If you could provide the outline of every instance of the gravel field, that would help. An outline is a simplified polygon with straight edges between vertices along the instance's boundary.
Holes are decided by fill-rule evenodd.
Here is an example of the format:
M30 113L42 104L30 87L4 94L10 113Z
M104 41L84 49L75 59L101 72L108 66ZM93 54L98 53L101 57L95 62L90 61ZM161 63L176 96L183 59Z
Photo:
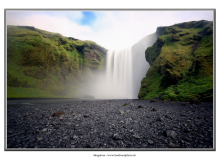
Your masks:
M199 149L204 148L211 151L214 147L213 142L213 102L201 102L196 104L192 104L188 102L174 102L154 100L80 100L74 102L43 104L15 107L7 107L7 149L39 148L40 149L49 148L53 149L56 148L60 149L67 148L71 150L84 149L134 149L171 149L175 148L182 149Z

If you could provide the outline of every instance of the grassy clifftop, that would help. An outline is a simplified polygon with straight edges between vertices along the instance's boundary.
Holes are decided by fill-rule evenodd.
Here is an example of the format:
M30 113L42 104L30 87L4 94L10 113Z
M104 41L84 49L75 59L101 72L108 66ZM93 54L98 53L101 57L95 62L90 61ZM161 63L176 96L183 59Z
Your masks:
M151 66L147 72L146 76L141 82L141 86L140 91L138 97L141 99L148 99L156 97L160 98L164 100L178 100L187 101L191 99L200 100L212 100L213 96L213 22L207 21L201 20L203 21L195 21L182 23L167 27L158 27L156 32L160 35L157 40L152 46L147 48L145 52L145 56L150 65Z
M96 73L102 71L107 50L104 48L91 41L83 41L70 37L65 37L57 33L53 33L26 26L7 26L7 97L10 98L33 97L52 98L70 98L75 97L76 89L80 87L85 81Z

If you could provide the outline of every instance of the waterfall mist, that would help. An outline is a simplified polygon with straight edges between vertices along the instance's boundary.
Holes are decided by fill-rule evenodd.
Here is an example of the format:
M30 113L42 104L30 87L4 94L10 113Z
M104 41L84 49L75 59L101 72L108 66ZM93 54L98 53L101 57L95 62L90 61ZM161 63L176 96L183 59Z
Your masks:
M138 94L141 86L141 80L146 76L147 70L148 70L150 66L148 62L146 60L145 55L145 51L146 49L154 44L158 36L157 33L153 33L153 34L147 36L140 40L139 42L132 46L132 67L133 77L133 89L132 96L134 99L138 98Z
M149 65L145 58L145 51L147 47L152 46L158 37L156 33L154 33L145 37L137 43L131 47L122 50L108 51L106 58L106 66L103 73L97 75L92 79L88 80L87 86L85 85L83 90L85 95L90 95L98 99L137 99L139 91L141 85L141 81L146 74L150 66Z

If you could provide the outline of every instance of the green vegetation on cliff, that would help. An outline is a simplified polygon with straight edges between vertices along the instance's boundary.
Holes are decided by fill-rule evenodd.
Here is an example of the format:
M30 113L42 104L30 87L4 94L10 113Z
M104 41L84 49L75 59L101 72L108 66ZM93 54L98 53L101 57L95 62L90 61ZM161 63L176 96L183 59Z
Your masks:
M30 97L39 98L71 98L75 97L76 89L80 87L85 81L87 79L103 69L105 58L107 50L91 41L82 41L71 37L67 38L57 33L53 33L26 26L7 26L7 98L14 98Z
M146 59L151 66L147 72L146 76L141 82L141 86L140 91L138 97L141 99L150 99L156 97L165 100L176 100L187 101L191 99L200 100L212 100L213 96L213 22L207 21L201 20L203 21L195 21L182 23L167 27L158 27L156 32L160 35L157 40L152 46L147 48L145 52Z

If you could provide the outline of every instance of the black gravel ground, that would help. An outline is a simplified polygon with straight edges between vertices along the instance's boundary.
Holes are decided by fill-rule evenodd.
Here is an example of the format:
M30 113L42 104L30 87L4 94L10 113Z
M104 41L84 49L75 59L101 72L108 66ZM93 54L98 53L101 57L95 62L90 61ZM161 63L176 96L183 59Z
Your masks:
M54 104L45 104L29 106L15 107L7 107L7 149L40 148L58 148L86 149L93 148L98 149L105 148L109 149L130 148L137 149L180 148L213 149L213 102L202 102L199 104L192 104L185 102L176 102L145 100L83 100L70 103ZM59 117L51 115L59 111L66 113Z

